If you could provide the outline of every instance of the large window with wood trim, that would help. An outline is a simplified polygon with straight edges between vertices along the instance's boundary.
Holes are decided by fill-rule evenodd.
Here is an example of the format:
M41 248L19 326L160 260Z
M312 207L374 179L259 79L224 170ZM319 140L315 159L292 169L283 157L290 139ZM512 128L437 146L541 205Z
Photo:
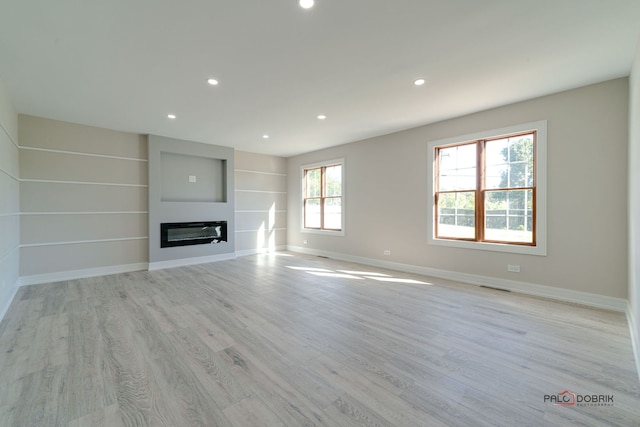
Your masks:
M308 230L338 232L342 232L344 227L343 216L343 160L336 160L330 162L305 166L302 168L303 182L303 229Z
M432 241L454 241L491 244L490 248L509 252L508 247L524 247L537 248L540 240L539 224L541 206L539 186L542 181L539 176L541 170L539 150L541 131L536 127L508 133L487 134L473 139L460 139L433 144L433 232ZM545 251L534 251L534 255Z

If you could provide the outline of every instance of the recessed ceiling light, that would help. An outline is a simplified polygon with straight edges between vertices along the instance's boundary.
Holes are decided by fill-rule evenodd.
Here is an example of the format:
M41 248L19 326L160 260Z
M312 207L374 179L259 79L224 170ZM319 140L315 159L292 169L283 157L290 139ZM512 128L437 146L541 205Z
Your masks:
M426 81L424 78L417 78L419 79L414 80L414 85L419 86L424 85Z
M209 78L207 81L208 84L213 85L218 85L218 80L217 80L213 78Z
M308 9L314 6L314 0L299 0L299 6L305 9Z
M324 120L328 117L326 115L320 114L322 115L318 115L317 118L320 120Z
M170 119L176 119L176 115L174 114L169 114L166 116Z
M264 134L263 137L264 139L268 139L269 137L269 135L268 134Z

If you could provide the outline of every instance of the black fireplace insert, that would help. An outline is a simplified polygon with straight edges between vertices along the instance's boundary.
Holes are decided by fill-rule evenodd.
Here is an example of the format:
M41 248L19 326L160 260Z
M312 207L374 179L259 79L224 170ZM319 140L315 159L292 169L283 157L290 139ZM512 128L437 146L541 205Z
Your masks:
M192 245L227 242L227 221L210 221L208 222L192 222L170 223L161 223L161 248L170 247Z

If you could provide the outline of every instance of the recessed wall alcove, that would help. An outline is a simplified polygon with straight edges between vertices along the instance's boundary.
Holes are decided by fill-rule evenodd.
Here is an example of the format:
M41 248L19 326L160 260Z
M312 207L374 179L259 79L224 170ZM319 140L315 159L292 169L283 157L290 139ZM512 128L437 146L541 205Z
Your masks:
M234 225L235 208L234 203L234 152L232 148L159 136L149 135L149 247L150 269L155 269L231 258L235 256ZM161 225L169 223L199 223L226 222L226 240L214 238L211 243L169 247L161 245Z
M169 152L160 152L161 164L160 170L161 180L161 202L227 202L226 179L226 159L222 159L180 154Z

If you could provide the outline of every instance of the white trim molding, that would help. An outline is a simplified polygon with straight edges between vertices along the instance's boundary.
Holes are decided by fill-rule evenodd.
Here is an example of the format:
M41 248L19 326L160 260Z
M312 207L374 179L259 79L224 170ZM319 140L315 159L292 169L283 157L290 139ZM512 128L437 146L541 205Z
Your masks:
M228 253L224 254L198 257L186 258L164 261L155 262L149 263L148 270L151 271L163 269L170 268L215 262L219 261L235 259L236 257L236 253Z
M17 149L21 149L20 148L19 144L15 141L11 134L5 127L1 121L0 124L0 129L6 134L10 141L14 144Z
M65 271L20 277L18 282L19 286L41 284L92 277L138 271L148 270L148 263L135 263L133 264L128 264L102 267L86 269Z
M19 149L24 150L38 151L62 154L94 157L121 160L144 162L148 162L148 160L143 158L127 157L108 155L83 152L70 151L66 150L50 149L37 147L25 146L20 146Z
M546 256L547 251L547 127L547 120L539 121L490 130L427 142L429 172L427 176L428 197L427 222L427 243L433 245L522 254L542 256ZM537 137L535 157L536 179L536 245L532 246L446 239L435 237L435 223L436 213L434 180L435 182L435 151L437 147L478 140L503 136L528 131L537 131Z
M287 246L287 250L307 254L327 257L335 259L399 271L455 281L478 286L486 286L518 293L597 308L610 310L623 313L627 311L627 300L619 298L543 285L469 274L406 264L384 261L380 260L294 246Z
M627 305L626 314L631 338L632 348L633 353L636 365L636 369L638 376L639 381L640 379L640 342L638 341L639 337L637 328L637 324L634 312L631 306L630 300Z
M84 240L74 241L64 241L44 242L24 244L20 244L20 248L37 247L49 246L70 245L88 244L95 243L115 242L120 241L144 240L148 240L147 236L143 236L139 237L128 237L105 239Z
M11 173L7 171L2 168L0 168L0 172L4 173L6 175L10 178L17 182L20 182L20 179L17 177L16 177Z
M251 249L236 251L236 257L241 257L255 255L260 254L273 253L287 250L287 247L283 245L278 246L271 248L259 248Z
M285 231L288 229L284 227L279 227L277 228L272 228L268 230L266 229L253 229L235 230L234 233L255 233L260 232L264 233L265 232L281 231Z
M261 190L241 189L234 189L235 192L246 193L254 193L273 194L287 194L287 192L285 191L271 191Z
M149 211L94 211L90 212L80 211L52 211L48 212L36 211L30 212L22 212L19 214L23 216L32 215L106 215L129 214L142 214L147 215Z
M3 320L16 295L18 291L19 287L16 282L11 288L12 290L6 303L3 307L0 307L0 322Z
M301 202L299 216L300 214L300 232L303 233L317 234L331 236L337 236L341 237L345 236L346 220L346 202L347 198L346 191L346 158L340 158L300 165L299 169L300 173L299 179L300 179ZM341 230L319 229L305 228L305 219L304 214L305 210L304 206L305 186L305 170L315 168L327 166L331 166L332 165L340 165L342 174L341 179L341 188L342 192L341 197Z
M118 183L94 182L72 181L57 180L35 179L20 179L20 182L33 183L57 184L74 185L83 185L106 186L127 187L144 188L148 188L148 184L140 184Z
M268 172L262 171L252 170L240 169L236 169L233 171L238 172L245 173L258 174L265 175L280 176L285 177L288 175L285 173Z

